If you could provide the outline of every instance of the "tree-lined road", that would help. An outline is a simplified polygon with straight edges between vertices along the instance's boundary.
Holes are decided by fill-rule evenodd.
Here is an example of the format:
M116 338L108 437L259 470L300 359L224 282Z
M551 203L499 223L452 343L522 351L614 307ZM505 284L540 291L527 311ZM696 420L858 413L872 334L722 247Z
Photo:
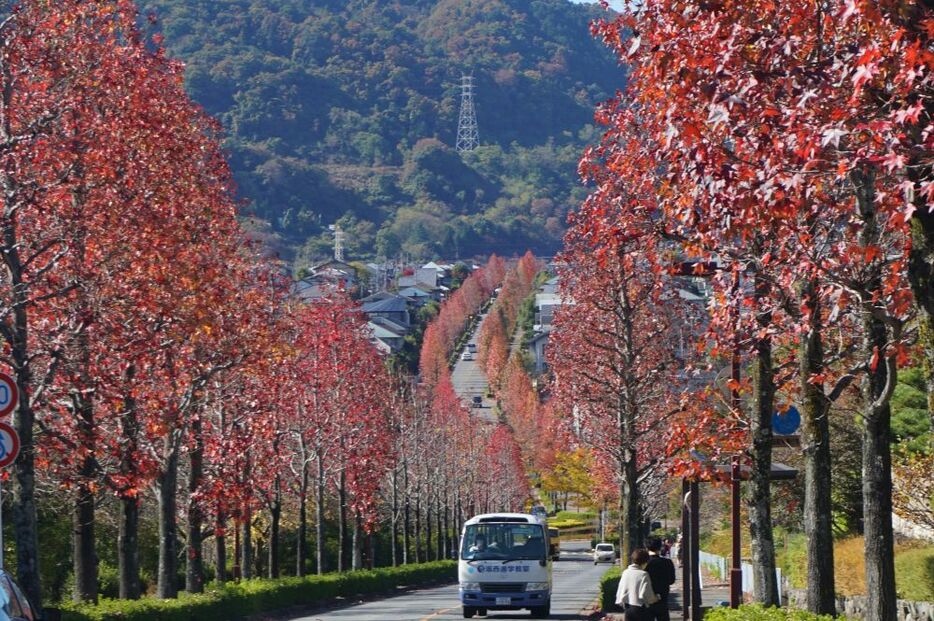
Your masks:
M480 366L475 355L472 360L462 360L459 356L451 375L452 383L456 393L466 405L471 408L473 396L481 396L483 400L482 407L473 409L473 414L479 418L492 422L496 422L492 407L495 402L487 397L489 384L484 372ZM469 342L475 343L485 315L483 315L477 323Z
M453 584L437 588L416 590L402 595L295 618L291 621L450 621L463 618L458 598L457 585ZM562 542L561 560L553 564L554 589L552 599L552 613L550 619L569 621L590 618L584 612L597 597L599 579L610 566L606 565L594 566L589 553L589 544L585 541ZM529 611L490 611L486 619L529 619Z

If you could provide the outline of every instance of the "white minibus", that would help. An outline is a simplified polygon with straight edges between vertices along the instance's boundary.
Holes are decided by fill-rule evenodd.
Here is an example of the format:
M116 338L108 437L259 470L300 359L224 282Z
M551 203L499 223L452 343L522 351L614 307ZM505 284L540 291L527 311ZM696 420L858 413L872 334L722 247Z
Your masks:
M465 522L461 536L458 568L459 592L464 618L471 618L476 614L485 615L487 610L512 610L529 609L535 618L547 618L550 613L552 582L552 571L547 528L543 520L531 514L509 513L480 514Z

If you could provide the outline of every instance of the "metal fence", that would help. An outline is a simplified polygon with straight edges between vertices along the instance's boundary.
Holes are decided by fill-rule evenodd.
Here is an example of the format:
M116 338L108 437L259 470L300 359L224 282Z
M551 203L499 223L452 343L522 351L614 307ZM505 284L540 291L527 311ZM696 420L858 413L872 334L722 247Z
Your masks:
M710 573L722 580L728 580L730 564L727 559L721 556L700 551L700 563L702 567L707 567ZM750 594L754 592L754 577L753 568L751 563L741 562L742 576L742 591ZM782 573L780 568L776 568L776 575L778 590L779 601L782 601L784 587ZM701 588L703 588L703 572L701 575Z

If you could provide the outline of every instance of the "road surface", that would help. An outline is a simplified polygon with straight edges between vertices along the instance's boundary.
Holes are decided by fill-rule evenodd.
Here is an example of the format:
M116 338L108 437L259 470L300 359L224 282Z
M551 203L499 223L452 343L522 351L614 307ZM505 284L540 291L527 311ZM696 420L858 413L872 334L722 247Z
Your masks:
M401 595L316 613L296 618L290 621L450 621L463 618L455 584L441 587L417 590ZM568 541L561 544L561 560L553 563L553 584L552 606L550 619L567 621L589 619L582 611L593 603L597 596L599 578L611 566L605 563L595 567L588 552L589 541ZM490 611L485 619L530 619L529 611Z
M493 407L494 401L486 396L489 384L486 377L474 355L472 360L462 360L459 355L463 352L458 352L459 356L451 375L452 383L455 391L465 404L471 408L473 396L479 396L483 397L482 408L472 408L472 413L476 416L489 422L498 422L493 413ZM469 343L475 343L484 316L477 323L477 327L469 339Z

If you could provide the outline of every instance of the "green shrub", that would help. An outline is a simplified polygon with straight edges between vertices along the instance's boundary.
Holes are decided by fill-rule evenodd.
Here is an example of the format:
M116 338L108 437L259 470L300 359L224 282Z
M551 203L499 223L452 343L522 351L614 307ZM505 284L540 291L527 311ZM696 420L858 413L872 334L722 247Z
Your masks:
M620 610L615 603L615 598L622 572L622 568L617 566L612 568L603 575L600 582L601 608L602 612L611 612Z
M135 601L104 599L97 605L64 604L62 620L68 621L230 621L251 615L301 605L323 604L342 596L346 597L390 591L401 586L412 586L451 580L456 578L456 561L439 561L401 567L328 574L303 578L291 577L274 580L255 579L211 589L200 595L182 594L177 600L162 600L147 598Z
M587 511L583 512L565 511L558 511L555 515L553 519L558 521L565 520L570 520L591 522L597 518L597 514L595 512Z
M773 607L765 608L758 604L742 605L738 609L722 608L712 608L704 614L704 621L833 621L832 616L816 615L807 611ZM845 621L844 617L838 617L836 621Z

